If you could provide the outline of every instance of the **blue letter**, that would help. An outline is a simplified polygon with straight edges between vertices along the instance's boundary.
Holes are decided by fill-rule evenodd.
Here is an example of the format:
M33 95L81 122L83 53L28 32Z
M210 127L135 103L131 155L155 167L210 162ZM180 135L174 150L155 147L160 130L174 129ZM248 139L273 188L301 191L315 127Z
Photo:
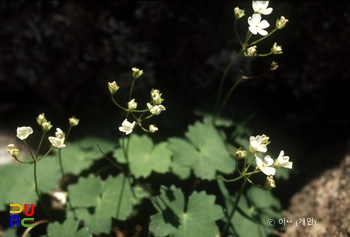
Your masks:
M17 228L20 227L20 218L17 214L13 214L12 216L11 214L9 221L10 219L10 227L13 227L13 219L14 219L18 222L15 223Z

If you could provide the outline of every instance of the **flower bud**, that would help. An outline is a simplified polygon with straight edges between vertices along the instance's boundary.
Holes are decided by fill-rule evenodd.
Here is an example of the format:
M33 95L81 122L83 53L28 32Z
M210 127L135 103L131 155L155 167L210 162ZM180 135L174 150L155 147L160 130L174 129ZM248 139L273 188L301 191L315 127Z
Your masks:
M40 114L37 118L37 122L40 126L44 123L42 122L46 122L47 121L45 117L44 113Z
M152 89L151 92L151 96L153 101L155 105L159 105L165 100L161 98L162 94L161 92L160 94L160 91L156 89Z
M135 80L139 78L143 73L143 70L139 70L139 69L134 67L133 69L132 67L132 75Z
M50 121L46 121L41 124L43 125L41 125L44 132L47 132L52 128L53 124L52 126Z
M270 66L270 70L273 71L277 69L278 67L278 66L277 62L273 61Z
M240 159L245 157L246 155L246 151L242 150L242 148L238 148L240 149L237 149L235 153L237 158Z
M77 126L79 123L79 119L78 119L73 116L74 117L69 118L69 123L71 127Z
M280 19L277 19L276 24L276 28L279 29L280 29L284 28L286 24L289 20L287 19L283 16L282 15Z
M269 176L267 176L266 179L264 186L265 188L270 189L276 188L275 181L273 180L273 176L271 175Z
M240 19L241 18L245 15L244 11L246 11L244 9L240 9L237 7L235 7L234 10L234 15L236 19Z
M133 99L129 101L128 104L129 111L131 111L137 108L137 102L136 104L135 99Z
M14 144L10 144L9 143L8 148L7 150L12 157L17 158L17 157L19 154L19 149L15 148Z
M159 130L158 129L156 126L152 125L149 126L149 131L152 133L154 133Z
M120 87L117 85L115 81L111 82L108 82L108 87L109 91L111 94L115 94L119 89Z
M270 137L268 137L264 134L262 134L261 137L262 138L261 143L267 145L270 143L269 138Z
M256 56L257 54L257 46L252 46L250 47L244 52L245 56L250 57Z
M273 47L271 49L271 53L274 54L282 54L283 53L282 50L282 46L278 46L277 43L274 43Z

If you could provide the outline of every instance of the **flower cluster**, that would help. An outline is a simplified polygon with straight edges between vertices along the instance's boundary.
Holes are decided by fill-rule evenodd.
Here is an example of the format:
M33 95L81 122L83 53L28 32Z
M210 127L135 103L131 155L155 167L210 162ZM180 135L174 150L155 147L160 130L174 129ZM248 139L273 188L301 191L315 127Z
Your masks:
M166 110L165 106L161 104L164 100L162 97L162 93L157 89L152 89L150 93L151 98L150 102L146 103L146 108L138 110L138 104L135 98L131 99L129 97L129 102L127 103L127 107L123 107L116 102L113 96L120 88L115 81L111 82L108 82L108 88L111 95L113 103L120 108L126 112L127 112L127 116L124 120L118 130L128 135L132 132L136 124L143 130L147 132L153 133L159 130L154 124L150 124L148 130L141 125L143 121L152 117L160 114L161 112ZM130 92L130 97L131 97L133 86L136 80L143 74L143 70L134 67L132 70L133 83ZM129 122L128 117L130 115L135 119L133 122ZM143 117L146 112L151 113L147 116ZM135 113L141 113L141 116L137 117Z
M247 21L249 26L248 29L251 34L247 36L243 43L241 43L244 50L244 54L248 57L261 56L265 56L273 54L282 54L282 47L275 43L272 47L270 52L266 54L257 54L257 46L253 45L270 35L277 30L281 29L285 27L288 21L283 15L277 20L275 25L275 29L269 33L266 29L270 27L270 23L266 19L262 19L262 15L268 15L272 13L273 9L274 8L268 7L270 1L252 1L252 7L254 11L252 15L248 17ZM236 19L240 19L245 15L245 11L240 9L237 6L234 10L234 14ZM248 43L249 38L252 34L255 35L259 34L264 37L252 43Z
M51 150L53 148L61 149L66 147L65 142L66 135L60 128L56 128L55 136L49 136L48 139L51 144L51 149L43 156L46 156ZM33 132L32 127L28 126L17 127L17 132L16 136L25 143L28 149L30 149L27 144L26 140ZM44 113L38 115L36 119L38 124L41 128L43 132L43 139L45 135L53 126L50 121L47 121ZM17 158L20 152L18 148L16 148L14 144L8 144L8 153L18 161L22 163L32 163L30 162L22 162L19 160ZM79 124L79 119L74 117L69 118L69 124L71 128ZM33 157L32 158L36 161L41 159L37 158L38 154L34 155L30 152ZM40 150L42 139L38 147L38 151ZM69 134L70 128L68 132Z
M253 0L252 5L254 12L254 14L248 18L249 29L251 33L255 35L258 33L263 36L267 35L268 33L265 29L269 27L271 25L265 20L261 20L261 14L266 15L272 14L271 13L273 9L271 7L267 9L269 2L270 1L254 1Z
M293 162L289 162L289 156L285 156L283 150L281 150L279 155L276 160L273 159L268 155L265 156L262 154L267 152L267 146L270 142L268 136L264 135L252 136L251 135L250 140L249 151L255 155L255 161L257 166L256 169L262 172L268 176L264 187L268 187L272 188L274 185L273 176L276 172L276 168L285 168L292 169Z

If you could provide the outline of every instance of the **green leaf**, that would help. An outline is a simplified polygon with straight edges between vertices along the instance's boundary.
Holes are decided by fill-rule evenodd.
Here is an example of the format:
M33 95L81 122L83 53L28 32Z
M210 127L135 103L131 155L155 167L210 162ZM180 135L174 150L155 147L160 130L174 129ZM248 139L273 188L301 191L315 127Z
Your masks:
M278 199L274 198L270 191L254 187L250 187L247 191L247 195L241 195L238 205L238 207L231 222L235 232L239 236L246 236L246 233L248 233L252 236L266 236L273 235L278 228L278 231L284 231L278 224L272 227L268 226L268 220L273 219L277 224L279 219L283 218L283 216L280 212L281 206ZM232 204L237 196L236 194L234 197L229 197L229 199L226 198L226 204L227 210L232 210Z
M195 192L189 197L187 205L187 211L184 211L185 207L185 200L181 189L177 188L173 185L169 188L161 186L161 194L154 199L153 200L153 204L158 211L158 213L151 216L150 231L157 237L165 236L169 235L173 237L177 237L184 236L188 237L209 236L214 236L220 232L215 222L223 216L222 210L220 206L215 204L215 196L211 195L207 195L204 191L200 192Z
M97 235L101 233L107 233L110 231L112 223L112 218L115 218L119 220L126 220L130 215L133 209L132 203L134 199L131 185L129 180L120 174L119 176L113 177L109 176L105 181L100 180L100 178L91 175L86 178L80 178L77 184L68 186L68 190L70 195L70 199L79 219L84 221L84 225L89 228L90 232Z
M86 137L82 139L75 142L66 142L66 148L61 150L62 163L66 174L71 173L69 174L77 175L83 170L89 168L94 161L101 158L103 155L99 150L97 145L99 145L101 149L105 154L109 152L113 149L114 143L108 140L97 137Z
M9 228L7 229L6 229L2 236L3 237L18 237L17 230L17 228ZM29 235L28 237L30 237Z
M214 123L218 126L230 127L236 124L235 123L231 118L229 118L221 116L216 119L216 123ZM213 119L213 115L212 112L206 112L202 110L195 110L194 113L199 116L202 116L205 123L211 123Z
M174 162L171 165L170 170L171 168L172 173L173 173L178 176L181 180L184 180L190 177L191 171L191 169L189 167L181 166L178 164Z
M27 164L11 164L0 167L1 178L0 185L0 190L6 190L6 192L1 192L0 206L0 210L5 210L5 205L9 205L11 203L28 204L35 203L38 199L35 191L34 172L34 164L31 165ZM45 157L37 163L37 179L39 192L43 193L47 193L51 190L57 188L57 182L61 177L59 166L57 158L49 157Z
M215 180L217 171L227 174L232 173L235 169L235 161L231 158L223 140L218 132L211 123L202 123L198 121L194 125L190 125L188 131L185 135L187 139L173 138L169 138L169 149L174 153L174 161L181 166L184 166L193 169L194 174L201 179Z
M133 133L129 138L130 139L128 157L130 172L137 178L143 177L146 178L150 175L152 171L163 174L167 172L171 163L171 151L167 149L167 142L161 142L155 145L153 143L151 139L146 135L139 136ZM115 150L114 155L121 164L126 162L122 148L118 148L120 149ZM121 147L122 145L122 141L120 141Z
M64 223L63 224L57 223L59 222L50 223L47 228L47 236L52 237L65 237L69 236L74 237L90 237L93 235L89 233L88 227L84 227L78 230L79 221L77 221L73 219L66 219Z
M68 186L69 195L71 203L73 207L78 208L76 207L83 208L91 207L95 206L98 200L100 194L102 190L102 184L101 180L97 177L91 175L86 178L79 178L79 180L77 184L75 184Z

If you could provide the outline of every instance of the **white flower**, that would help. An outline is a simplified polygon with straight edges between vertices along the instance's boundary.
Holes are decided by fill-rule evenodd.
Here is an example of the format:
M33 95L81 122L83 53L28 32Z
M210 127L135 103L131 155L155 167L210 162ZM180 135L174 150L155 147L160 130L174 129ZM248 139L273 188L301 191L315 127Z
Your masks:
M278 157L275 162L275 166L278 167L282 167L290 169L292 169L293 162L289 162L289 156L284 156L284 152L282 149Z
M63 204L66 204L67 200L68 193L67 192L63 192L58 191L54 192L51 194L59 201Z
M123 125L119 127L119 129L121 132L125 132L126 135L130 134L132 132L136 122L135 121L132 123L128 122L127 119L125 119L122 124Z
M147 107L149 108L151 113L155 115L158 115L162 112L160 111L165 111L166 109L163 105L159 105L153 106L149 103L147 103Z
M262 159L262 153L255 153L256 163L258 167L262 172L268 176L273 175L275 174L276 170L276 169L272 167L268 167L271 166L274 162L274 160L268 155L264 157L264 162Z
M264 29L269 27L271 25L265 20L261 21L261 15L259 14L253 14L252 16L248 18L249 30L250 30L252 34L256 35L258 33L263 36L267 35L269 33L265 30Z
M54 137L51 136L49 137L48 138L50 142L54 148L58 148L59 149L64 148L67 146L64 143L65 138L62 138Z
M137 102L136 104L135 99L133 99L128 102L128 106L129 110L133 110L137 108Z
M273 9L270 7L271 8L267 8L269 3L269 1L253 1L252 4L253 9L255 12L256 13L265 15L269 15L272 11Z
M17 137L21 140L25 140L29 135L33 133L33 129L31 127L27 127L23 126L24 127L18 127L17 130Z
M264 140L262 136L259 135L255 137L253 136L250 137L250 144L249 149L251 153L261 152L265 153L267 150L266 143L264 143Z
M57 131L55 134L56 138L61 138L59 139L65 138L65 134L60 128L56 128L56 132Z
M154 133L159 130L158 129L156 126L152 125L149 126L149 131L152 133Z
M152 89L151 94L152 99L154 103L155 104L159 105L160 104L165 100L161 98L162 94L161 92L160 94L160 91L156 89Z

